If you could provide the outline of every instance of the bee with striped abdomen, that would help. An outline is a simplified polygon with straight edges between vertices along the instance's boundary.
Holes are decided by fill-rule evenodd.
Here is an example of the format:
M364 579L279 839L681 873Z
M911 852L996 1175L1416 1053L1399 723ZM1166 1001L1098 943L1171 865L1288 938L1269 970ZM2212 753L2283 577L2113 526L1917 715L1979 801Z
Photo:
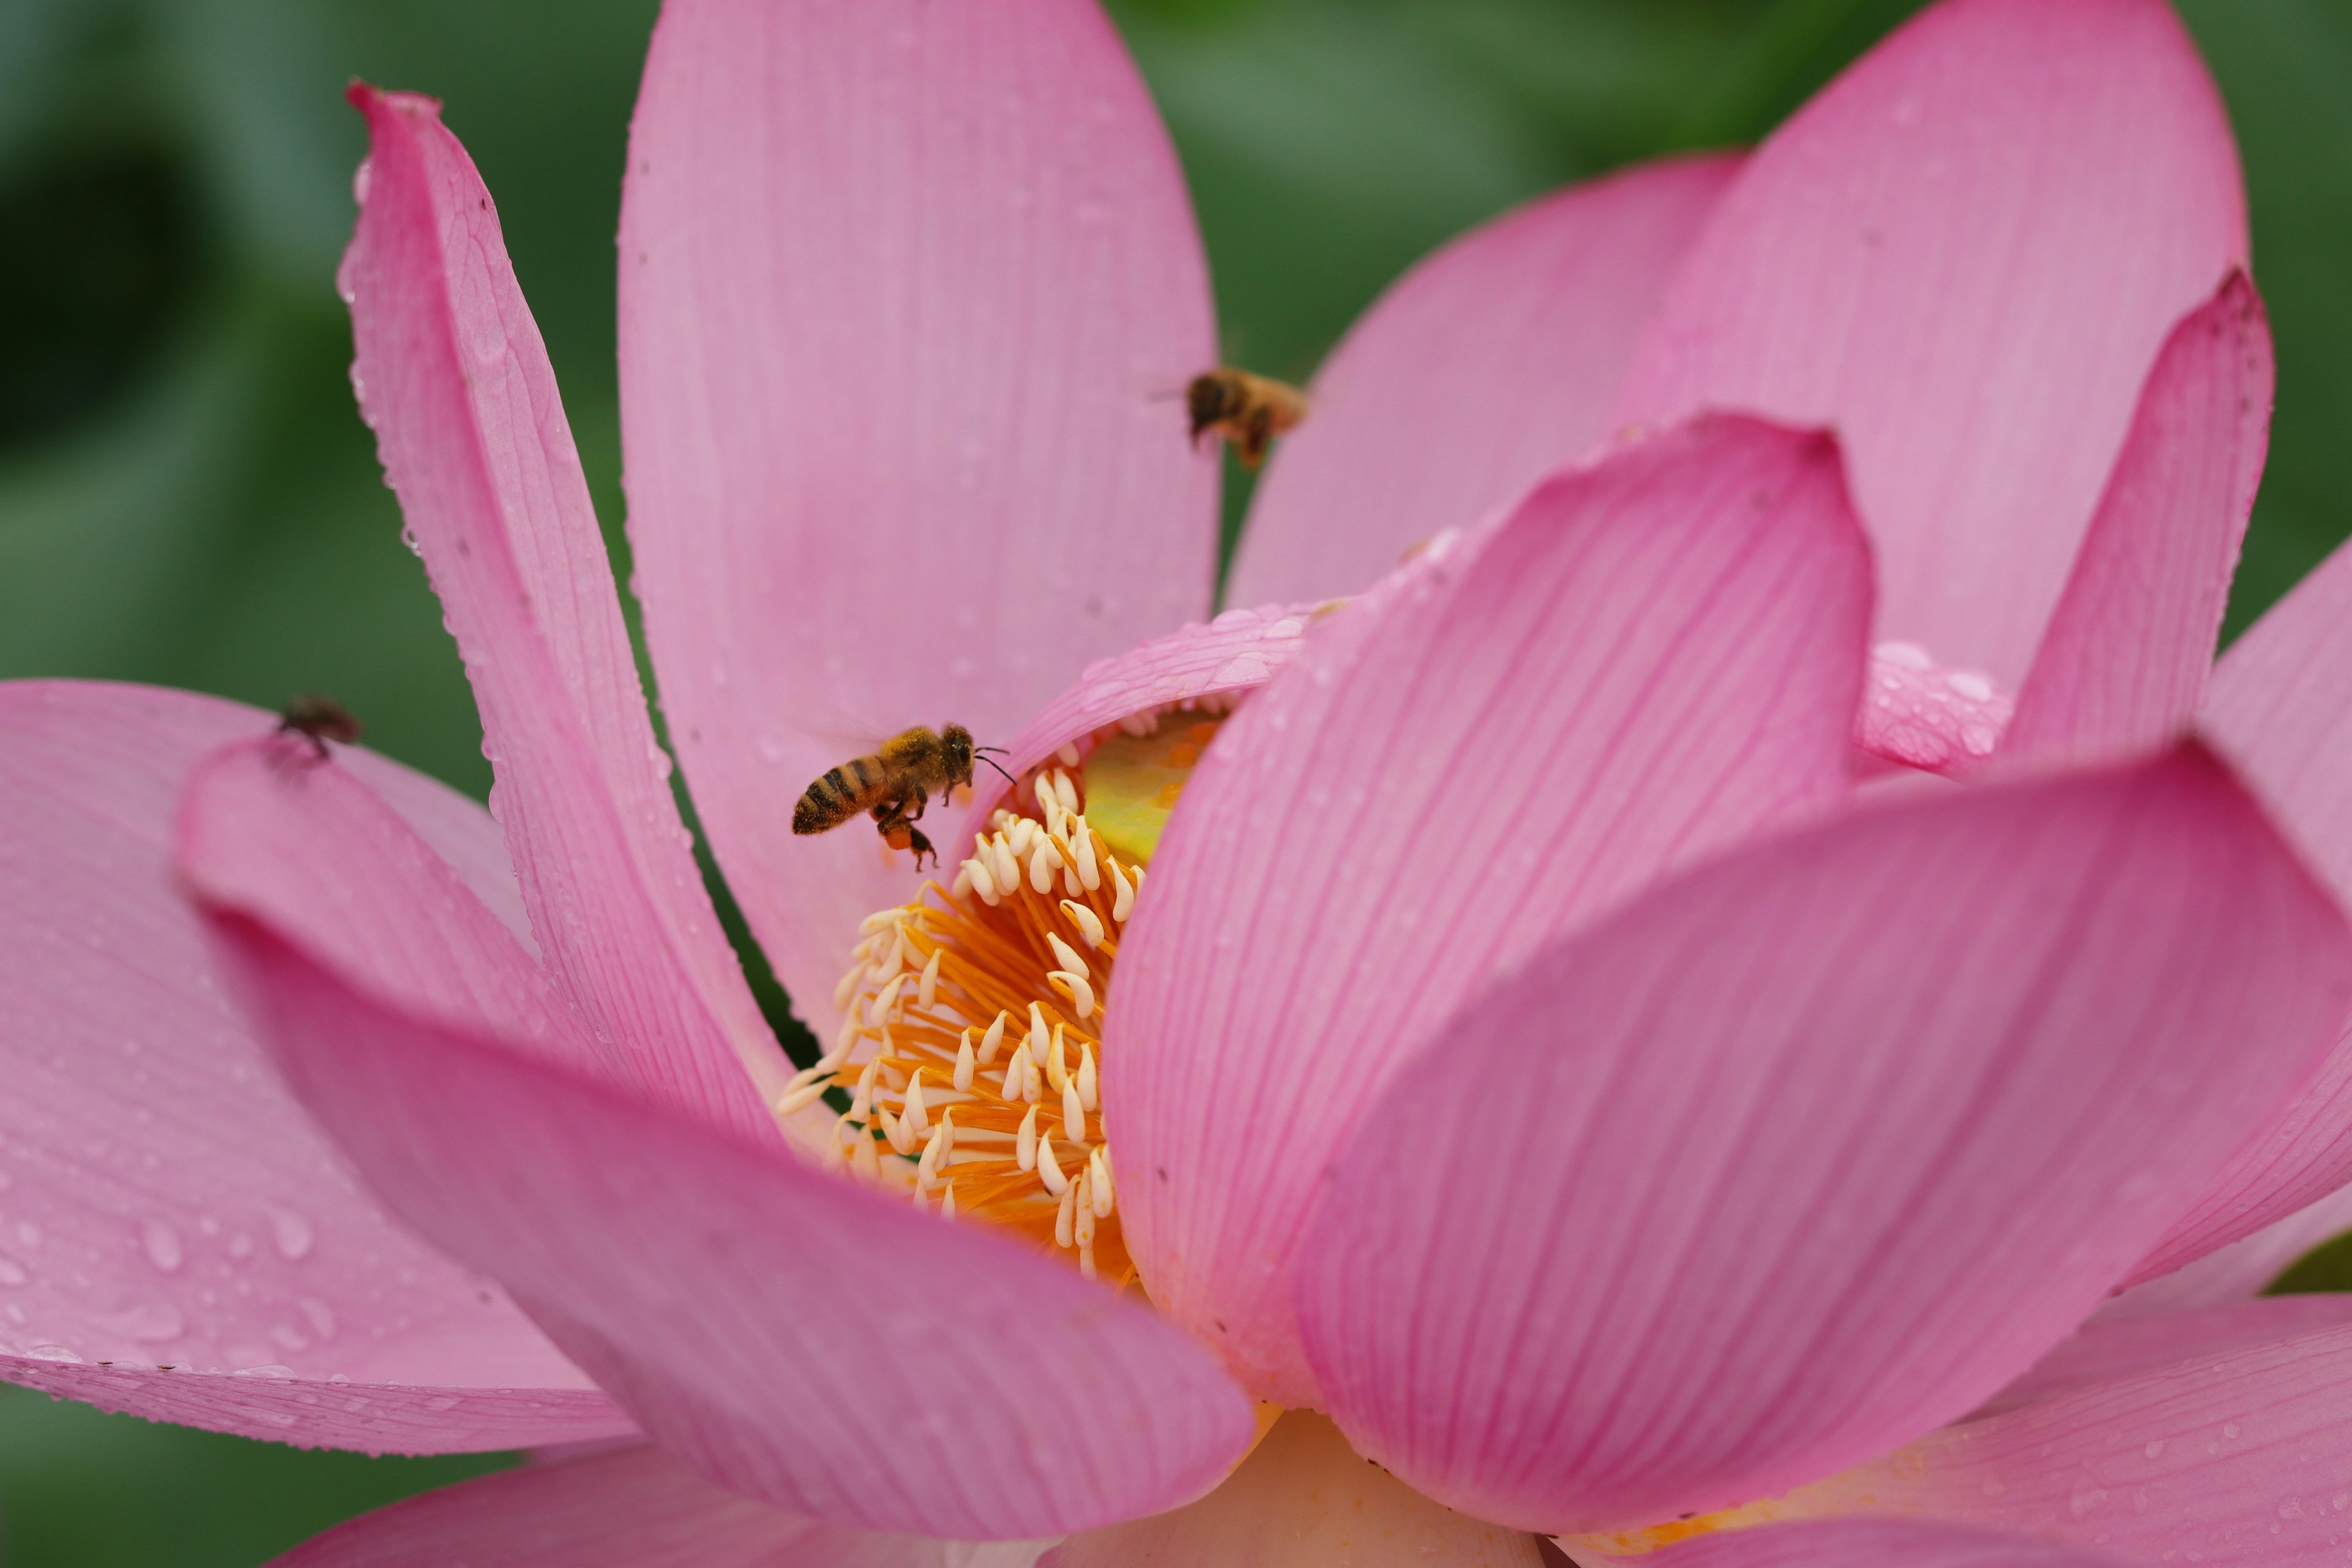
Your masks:
M976 761L990 761L985 753L1002 749L976 746L968 729L950 723L940 731L913 727L885 742L875 753L856 758L833 768L808 786L794 806L793 827L797 836L827 832L862 811L870 813L882 837L894 848L912 848L919 871L926 855L937 863L937 854L927 837L912 825L922 816L932 791L945 795L957 785L971 786Z

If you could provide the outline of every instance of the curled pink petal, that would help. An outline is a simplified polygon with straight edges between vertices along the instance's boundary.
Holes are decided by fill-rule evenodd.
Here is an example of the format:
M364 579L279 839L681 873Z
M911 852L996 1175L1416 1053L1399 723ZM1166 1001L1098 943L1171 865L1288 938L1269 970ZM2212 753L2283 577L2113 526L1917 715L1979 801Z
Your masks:
M774 1135L757 1088L778 1092L793 1069L764 1025L711 910L667 784L668 762L655 742L607 560L544 347L511 270L486 187L429 99L353 88L372 136L358 227L340 278L352 307L360 402L473 681L497 781L492 795L545 961L650 1091L740 1130Z
M1936 1432L1882 1458L1791 1493L1777 1508L1800 1515L1861 1513L1927 1516L2057 1539L2142 1561L2286 1568L2313 1568L2342 1562L2347 1514L2352 1511L2352 1328L2334 1328L2207 1355L2132 1377L2074 1390L2038 1404Z
M275 1560L271 1568L415 1568L422 1564L463 1564L467 1568L1026 1568L1037 1547L975 1559L968 1544L902 1535L879 1535L822 1523L719 1489L649 1447L638 1446L558 1464L527 1466L412 1498L340 1526Z
M2352 1294L2322 1293L2263 1298L2181 1311L2092 1319L1970 1415L1974 1419L2035 1404L2066 1392L2317 1330L2352 1326Z
M2202 698L2232 575L2266 456L2274 376L2270 335L2261 300L2244 273L2234 271L2215 298L2176 327L2147 381L2131 429L2026 683L2006 748L2021 755L2096 755L2158 745L2190 722Z
M2319 1246L2352 1231L2352 1186L2339 1188L2294 1214L2208 1253L2177 1269L2151 1279L2118 1294L2104 1306L2094 1321L2128 1317L2151 1312L2176 1312L2246 1300L2261 1294L2297 1260Z
M1309 419L1276 447L1232 567L1227 597L1234 603L1307 600L1362 590L1390 570L1403 551L1446 530L1477 524L1552 469L1584 454L1601 437L1627 362L1685 252L1740 161L1733 154L1664 159L1559 192L1488 223L1424 258L1370 307L1316 377Z
M865 826L795 840L792 802L819 774L904 727L959 722L997 745L1087 664L1205 614L1214 579L1217 461L1187 443L1182 389L1216 353L1206 273L1180 169L1133 64L1092 0L1005 0L980 8L908 0L684 0L663 9L633 125L622 217L619 350L631 537L666 712L710 842L755 934L803 1016L830 1036L829 994L863 915L911 895L918 879Z
M1441 1505L1363 1461L1328 1420L1306 1411L1283 1415L1238 1469L1208 1496L1183 1509L1074 1537L1046 1554L1038 1568L1421 1568L1428 1563L1482 1568L1539 1568L1538 1547L1534 1536L1470 1519Z
M1326 607L1267 605L1257 609L1230 609L1206 624L1195 624L1088 666L1076 683L1040 710L1013 741L1003 760L1005 771L1013 777L1119 719L1209 698L1253 691L1297 656L1307 626ZM978 787L960 836L967 839L984 822L1005 788L1002 779L983 770L983 777L994 783Z
M1643 1559L1643 1568L2101 1568L2123 1560L2027 1535L1996 1532L1929 1521L1845 1519L1793 1522L1721 1531L1679 1543Z
M110 1408L285 1442L413 1452L495 1448L627 1432L630 1423L494 1288L396 1226L356 1184L278 1079L230 997L167 861L166 846L180 777L212 747L269 733L274 717L233 702L162 689L61 681L0 684L0 1190L7 1224L0 1231L0 1376ZM488 884L497 831L480 808L382 758L337 747L338 763L380 780L398 775L417 824Z
M1473 1002L1402 1069L1333 1169L1298 1265L1300 1326L1328 1407L1367 1456L1456 1509L1530 1528L1622 1529L1769 1496L1966 1413L2063 1337L2325 1048L2352 990L2352 930L2223 766L2194 744L2129 767L1912 798L1719 859L1553 950Z
M2125 439L2143 383L2168 332L2247 258L2244 202L2233 144L2220 100L2190 39L2163 0L1952 0L1928 8L1850 68L1766 141L1720 201L1628 372L1619 419L1654 425L1701 408L1737 408L1837 430L1847 449L1856 502L1878 553L1878 637L1919 643L1948 667L1984 669L2004 689L2020 690Z
M629 1058L594 1033L571 1000L408 826L340 766L313 758L305 742L276 737L234 742L197 763L182 791L173 858L183 883L202 902L299 931L307 948L345 973L364 974L374 991L423 1016L526 1041L537 1052L625 1087L635 1085Z
M1301 1405L1313 1397L1292 1322L1289 1267L1307 1209L1344 1133L1404 1054L1486 978L1672 867L1769 824L1840 800L1868 610L1868 562L1828 439L1733 417L1699 422L1538 486L1501 525L1431 552L1312 632L1302 652L1229 721L1191 780L1125 937L1103 1058L1104 1116L1118 1142L1126 1239L1159 1309L1213 1346L1262 1394Z
M721 1487L842 1525L968 1538L1043 1538L1180 1504L1205 1491L1246 1448L1253 1426L1248 1403L1202 1351L1150 1312L1013 1241L941 1220L675 1110L615 1091L508 1045L430 1023L327 970L284 932L247 915L207 906L207 920L257 1001L264 1032L292 1089L396 1214L459 1258L493 1274L664 1449Z

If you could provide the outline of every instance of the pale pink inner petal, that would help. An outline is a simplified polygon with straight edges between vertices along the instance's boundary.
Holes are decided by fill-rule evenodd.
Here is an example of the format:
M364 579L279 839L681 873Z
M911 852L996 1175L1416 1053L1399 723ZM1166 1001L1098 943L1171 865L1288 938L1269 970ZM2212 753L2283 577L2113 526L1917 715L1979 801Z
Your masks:
M861 917L915 890L908 856L886 852L869 823L797 841L788 828L794 798L823 772L906 726L959 722L998 745L1087 664L1205 614L1214 575L1216 458L1187 444L1182 387L1216 353L1205 271L1181 173L1141 81L1092 0L1003 0L981 8L910 0L684 0L663 10L632 131L621 235L620 380L631 535L665 710L710 840L749 922L804 1017L830 1035L829 993Z
M2213 1354L2121 1380L2074 1390L2044 1402L1937 1432L1843 1475L1798 1489L1776 1508L1796 1515L1864 1513L1928 1516L2052 1537L2146 1563L2311 1566L2340 1562L2352 1503L2352 1328L2333 1328Z
M1452 1568L1539 1568L1538 1546L1533 1536L1469 1518L1424 1497L1358 1456L1332 1423L1309 1412L1284 1414L1239 1468L1204 1499L1179 1510L1074 1537L1045 1555L1039 1568L1417 1568L1434 1563Z
M1617 418L1654 424L1701 408L1738 408L1837 429L1848 450L1856 500L1878 552L1878 637L1919 643L1945 666L1982 669L2007 690L2020 689L2123 443L2143 382L2168 331L2247 259L2243 196L2231 137L2219 98L2179 19L2158 0L1955 0L1929 8L1843 75L1762 144L1721 199L1630 368Z
M1041 710L1013 741L1003 761L1005 772L1015 779L1066 745L1076 745L1104 727L1209 698L1234 697L1255 689L1297 656L1307 625L1324 612L1316 605L1268 605L1256 609L1230 609L1206 624L1196 624L1086 667L1077 682ZM998 774L983 768L957 841L969 842L1008 787Z
M1236 604L1315 599L1362 590L1391 568L1402 551L1447 529L1474 526L1554 468L1582 455L1602 436L1626 363L1693 237L1739 162L1735 154L1666 159L1561 191L1483 226L1423 259L1368 309L1315 379L1309 419L1276 447L1232 568L1227 598Z
M1539 486L1501 525L1431 552L1310 633L1300 654L1230 720L1187 786L1126 935L1103 1058L1104 1112L1120 1163L1125 1235L1159 1309L1218 1350L1261 1394L1300 1405L1314 1397L1291 1321L1289 1268L1302 1222L1337 1143L1400 1058L1484 979L1675 865L1771 823L1839 800L1868 616L1868 564L1830 441L1731 417L1675 431Z
M2044 1401L2065 1392L2320 1329L2352 1327L2352 1294L2318 1293L2253 1299L2177 1312L2153 1312L2120 1317L2095 1317L1974 1412L1971 1420Z
M842 1525L961 1538L1038 1539L1181 1504L1205 1491L1245 1449L1253 1428L1247 1402L1202 1351L1144 1309L1010 1240L945 1221L677 1111L576 1076L509 1044L448 1030L387 1005L293 946L295 935L235 911L206 911L261 1005L265 1034L295 1091L394 1211L456 1256L492 1273L667 1452L729 1489Z
M414 1451L507 1447L627 1430L626 1422L495 1288L425 1245L359 1189L278 1079L231 1000L167 862L166 842L181 776L210 748L271 731L272 716L222 700L160 689L69 682L0 685L0 1348L8 1378L114 1408L290 1442ZM440 798L411 817L486 872L480 847L496 832L479 808L411 773L412 799ZM361 765L379 778L397 766L373 758Z
M1627 1529L1769 1496L1966 1413L2064 1336L2325 1047L2352 985L2352 930L2213 757L2192 745L2128 768L1937 794L1855 815L1714 863L1547 953L1471 1004L1403 1068L1333 1167L1298 1265L1300 1324L1328 1407L1365 1453L1454 1507L1529 1528Z
M2022 755L2095 755L2159 743L2194 718L2210 669L2227 595L2266 456L2274 378L2270 333L2261 300L2243 273L2233 273L2216 297L2176 327L2147 381L2129 435L2026 684L2007 748Z
M424 1564L463 1564L465 1568L1028 1568L1040 1548L983 1549L944 1540L869 1533L809 1520L720 1489L649 1447L640 1446L556 1464L529 1466L413 1498L339 1526L276 1560L271 1568L415 1568Z
M1643 1568L2099 1568L2123 1560L2024 1534L2009 1534L1927 1521L1848 1519L1794 1522L1721 1531L1684 1542L1643 1559Z
M352 313L360 404L474 683L496 779L492 795L545 962L649 1090L739 1129L774 1133L754 1086L775 1092L793 1070L765 1026L710 908L667 785L668 761L655 744L608 562L546 353L505 253L498 220L478 174L428 100L356 88L352 97L369 121L373 151L362 172L360 224L339 276Z

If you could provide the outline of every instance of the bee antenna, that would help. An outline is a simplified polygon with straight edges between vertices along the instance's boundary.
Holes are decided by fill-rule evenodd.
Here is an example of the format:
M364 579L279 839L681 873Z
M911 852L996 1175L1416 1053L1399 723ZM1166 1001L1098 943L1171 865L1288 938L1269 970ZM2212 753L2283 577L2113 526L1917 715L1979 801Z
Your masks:
M1017 780L991 757L981 754L979 759L996 770L1010 783L1017 786ZM1002 748L987 748L992 751L1002 751Z

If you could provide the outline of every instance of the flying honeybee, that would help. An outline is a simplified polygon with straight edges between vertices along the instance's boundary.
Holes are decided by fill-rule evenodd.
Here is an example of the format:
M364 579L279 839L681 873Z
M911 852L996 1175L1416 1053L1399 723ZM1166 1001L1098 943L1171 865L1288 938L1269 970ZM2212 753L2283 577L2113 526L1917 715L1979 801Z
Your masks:
M876 753L855 758L833 768L808 786L794 806L793 827L796 835L827 832L862 811L869 811L882 837L894 848L913 848L918 870L928 855L937 864L937 854L929 839L913 824L922 816L931 791L944 795L957 785L971 785L976 759L999 766L985 754L1003 748L975 746L969 730L952 723L940 731L913 727L885 742Z
M299 733L308 738L320 758L327 756L326 740L349 743L356 741L362 733L362 725L350 712L331 698L320 693L306 693L294 698L281 710L278 733Z
M1223 367L1192 379L1186 391L1192 437L1196 446L1203 436L1214 433L1225 439L1244 466L1255 469L1264 460L1273 437L1288 432L1303 421L1309 408L1305 395L1293 385L1230 367Z

